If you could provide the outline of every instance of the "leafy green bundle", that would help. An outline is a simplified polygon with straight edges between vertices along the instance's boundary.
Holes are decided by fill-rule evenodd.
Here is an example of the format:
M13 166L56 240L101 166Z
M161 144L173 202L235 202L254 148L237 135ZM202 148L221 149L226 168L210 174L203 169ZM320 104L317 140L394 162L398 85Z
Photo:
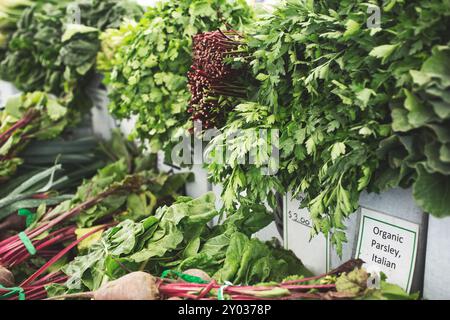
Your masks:
M260 283L255 285L235 285L228 283L224 285L214 280L210 281L209 276L200 270L192 270L184 274L169 272L180 276L180 281L176 281L163 277L159 278L148 273L140 271L132 272L112 281L103 284L100 288L93 291L77 292L70 294L54 295L49 300L74 299L117 300L238 300L325 300L353 299L358 300L415 300L419 297L418 293L410 295L398 286L388 283L385 276L381 274L379 287L368 287L371 274L358 266L351 268L354 264L363 262L356 260L350 260L330 273L315 277L305 278L299 277L295 280L288 280L281 282ZM62 291L61 287L52 286L49 290L54 294L58 289ZM197 272L205 278L195 276L192 280L191 272ZM199 279L204 281L198 283Z
M6 56L0 67L0 74L3 79L13 82L20 90L27 91L44 90L59 96L65 93L70 102L74 93L86 79L95 64L96 55L100 48L99 34L102 29L118 26L125 16L138 17L142 14L140 7L133 2L110 0L105 1L93 0L80 0L72 2L69 8L66 3L37 5L25 10L18 23L17 30L11 38Z
M138 22L134 20L130 19L126 19L118 28L109 28L104 31L100 34L101 45L101 49L97 56L97 70L106 73L106 77L110 76L110 72L118 62L115 59L117 55L116 54L127 39L127 37L132 35L136 27Z
M392 127L395 134L381 143L381 147L378 152L380 157L386 157L389 161L389 167L380 175L382 183L381 189L399 184L408 186L413 183L413 196L417 203L424 211L439 217L450 216L448 192L450 185L450 80L450 44L446 45L437 45L433 48L432 55L424 61L420 68L409 70L409 75L412 79L412 84L405 88L400 94L404 95L404 99L400 99L392 104ZM436 6L436 14L439 9ZM447 26L450 21L449 15Z
M191 56L192 36L199 32L214 30L229 24L237 28L241 25L248 22L252 14L245 1L241 0L232 1L224 0L191 0L187 1L168 1L158 2L155 7L151 7L131 33L125 37L123 44L114 57L115 67L106 77L106 82L110 87L111 111L117 118L126 118L137 114L136 134L143 140L148 139L152 150L158 150L171 144L173 139L185 134L186 125L189 117L187 112L189 97L186 75L191 64Z
M17 28L17 24L24 10L34 5L39 5L45 2L48 3L54 3L59 2L56 0L9 0L0 2L0 51L3 55L3 50L7 48L10 35L15 32Z
M34 93L24 94L10 98L7 102L4 110L0 111L0 182L7 180L24 161L16 155L32 140L47 140L56 137L63 131L67 124L67 108L63 107L55 97L46 94L42 92L32 92Z
M24 162L12 179L2 185L0 193L0 238L4 237L11 231L20 231L25 229L26 217L18 217L14 214L23 209L34 211L42 205L50 207L72 198L74 193L83 180L91 177L102 167L112 160L101 150L99 141L92 137L69 140L60 138L48 141L30 143L20 155Z
M331 233L332 243L341 251L342 242L346 241L344 219L356 210L361 190L379 191L399 185L403 187L409 186L416 177L429 181L431 175L439 173L440 185L446 185L448 179L445 175L445 138L440 138L440 145L433 144L437 135L434 124L440 123L441 128L446 115L429 116L433 111L431 107L425 108L411 92L419 89L421 99L444 112L447 83L444 58L449 37L446 29L449 24L448 1L390 1L381 7L381 27L368 27L367 23L371 18L367 8L377 4L361 1L332 1L320 2L292 0L258 23L258 33L247 41L254 58L250 64L254 75L261 83L257 101L239 105L231 116L222 136L217 138L210 147L212 156L216 156L224 137L231 149L231 164L224 165L213 161L209 167L215 182L224 182L224 200L231 207L243 191L257 202L267 198L273 204L273 192L289 189L304 196L303 205L309 209L314 226L313 232ZM242 165L236 160L244 158L260 140L254 129L280 129L280 138L268 142L281 150L279 168L271 159L271 148L261 149L255 165ZM415 197L424 209L431 212L442 213L442 205L429 203L437 200L430 197L425 201L426 189L423 182L415 186ZM267 164L274 169L277 175L265 175L260 168ZM426 153L409 151L424 146L423 139L428 140ZM405 136L405 131L418 138L415 143ZM397 148L399 139L405 143L407 151ZM428 158L425 167L416 161L424 160L424 155ZM239 129L242 134L236 138L232 134ZM417 72L422 69L426 76Z
M53 265L52 258L59 253L59 249L67 241L75 239L77 235L82 237L89 233L103 229L125 219L128 221L139 220L152 214L158 206L172 203L190 175L186 173L176 174L158 174L150 170L146 170L141 167L139 171L130 171L127 161L123 159L103 167L92 179L86 180L79 186L75 195L61 199L49 199L40 203L38 208L33 212L31 221L27 221L27 227L24 232L35 248L38 259L32 259L20 235L13 235L0 241L0 264L5 267L10 268L15 275L26 276L33 272L35 267L27 268L27 266L42 265L42 258L49 259L48 265ZM21 192L30 187L29 184L41 182L34 179L23 184L4 200L13 204L15 200L22 200L16 198L14 192ZM51 176L49 182L44 186L41 191L51 188L55 192L58 188L58 183L66 182L64 177L56 182ZM73 242L64 250L68 251L79 242ZM87 238L79 246L90 246ZM50 174L55 174L49 168ZM43 172L40 178L45 174L49 172Z
M49 295L55 295L66 291L75 292L98 289L104 283L122 276L134 270L146 270L155 274L160 274L167 269L185 270L189 268L202 268L221 281L234 281L242 283L249 283L280 279L289 275L309 274L299 260L292 254L270 244L265 244L242 233L249 230L244 227L244 222L255 218L250 215L240 215L240 219L234 217L216 230L209 230L207 223L219 213L215 209L215 197L211 192L197 199L181 197L170 207L160 207L153 216L146 218L140 222L124 221L104 233L101 241L94 243L85 255L80 255L62 269L70 277L65 286L55 285L49 288Z
M100 30L105 30L111 28L119 28L119 27L125 19L138 19L143 15L144 11L142 7L137 4L134 0L77 0L73 3L78 6L81 14L80 18L81 20L81 24L99 29Z
M131 170L125 160L121 159L100 169L96 175L79 186L75 195L69 200L65 201L44 215L41 220L45 222L51 220L60 215L80 207L81 209L75 216L79 227L92 227L96 222L111 218L120 220L127 219L138 220L143 217L147 216L159 205L172 201L189 177L189 173L183 173L170 175L164 173L158 174L147 168L140 168Z

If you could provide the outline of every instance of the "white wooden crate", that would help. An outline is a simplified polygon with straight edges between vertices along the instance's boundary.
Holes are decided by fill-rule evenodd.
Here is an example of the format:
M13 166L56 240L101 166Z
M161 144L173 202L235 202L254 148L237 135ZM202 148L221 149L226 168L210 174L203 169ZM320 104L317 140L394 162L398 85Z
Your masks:
M329 238L321 233L311 238L312 223L308 209L304 208L300 208L301 198L293 198L291 191L285 196L284 207L284 245L286 249L292 250L308 269L316 274L322 274L338 266L352 257L354 253L355 239L355 233L357 229L357 214L352 215L346 222L348 242L343 244L343 250L342 259L337 255L329 240Z
M291 191L285 196L284 207L284 216L283 231L284 245L287 250L292 250L295 254L309 270L315 274L322 274L327 272L329 268L329 244L328 240L324 235L320 234L311 239L312 224L308 209L300 209L301 198L293 198Z

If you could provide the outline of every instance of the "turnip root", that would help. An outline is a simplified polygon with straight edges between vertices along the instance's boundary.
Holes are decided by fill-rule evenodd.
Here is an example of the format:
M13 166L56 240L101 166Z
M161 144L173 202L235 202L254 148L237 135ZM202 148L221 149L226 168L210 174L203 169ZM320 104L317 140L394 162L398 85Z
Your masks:
M159 293L155 278L147 273L138 271L128 274L116 280L109 282L101 287L97 291L57 296L47 299L49 300L72 299L80 298L99 300L159 300Z
M1 285L8 288L16 286L15 285L15 280L13 274L7 269L1 266L0 267L0 285Z
M197 277L201 279L209 282L211 281L211 277L205 272L203 270L197 269L188 269L184 271L183 272L183 273L188 275ZM180 279L180 282L185 282L184 280Z

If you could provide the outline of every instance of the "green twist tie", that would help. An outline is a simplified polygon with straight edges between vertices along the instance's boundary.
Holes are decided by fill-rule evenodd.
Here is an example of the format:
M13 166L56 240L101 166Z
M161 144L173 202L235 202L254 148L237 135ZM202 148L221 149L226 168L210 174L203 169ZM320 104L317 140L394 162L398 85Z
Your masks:
M0 299L6 299L11 297L15 295L18 295L19 300L26 300L24 289L20 287L17 287L7 288L1 285L0 284L0 289L8 290L9 292L1 296L0 295Z
M210 282L199 277L186 274L173 270L166 270L162 273L161 277L162 279L166 278L170 275L174 275L183 280L191 283L206 284Z
M27 209L23 209L23 208L18 210L18 215L26 217L26 227L28 227L35 221L36 215L32 212Z
M224 285L221 286L218 291L218 300L225 300L224 295L224 291L227 287L232 285L232 283L228 281L226 281L225 280Z
M20 232L18 235L20 239L26 248L30 255L35 255L37 251L36 250L36 249L32 243L32 242L24 232Z

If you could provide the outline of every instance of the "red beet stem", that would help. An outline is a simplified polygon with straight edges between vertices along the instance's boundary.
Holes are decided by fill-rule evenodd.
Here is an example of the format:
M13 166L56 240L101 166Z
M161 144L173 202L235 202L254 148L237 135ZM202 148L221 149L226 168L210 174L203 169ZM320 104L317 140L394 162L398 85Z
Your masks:
M93 206L100 202L112 194L118 191L118 188L112 188L90 199L53 219L48 221L37 227L31 230L25 232L29 239L33 239L61 222L74 216L88 208ZM18 247L22 247L24 246L18 235L15 235L1 242L0 243L0 255L4 254ZM0 258L0 262L4 260L4 257Z
M32 275L24 281L21 285L21 287L27 286L31 283L36 279L51 266L76 246L82 241L90 236L95 233L101 230L109 227L113 225L115 225L115 223L112 224L104 225L94 229L81 237L77 240L73 242L61 251L55 256L46 263Z
M38 254L41 255L41 250L55 244L64 242L71 239L75 237L75 233L76 227L70 226L55 231L44 238L44 239L32 241L32 242L35 247ZM20 246L7 252L1 259L2 264L10 268L16 266L30 258L31 256L24 246Z
M0 143L2 144L8 140L10 136L14 133L14 131L18 130L26 126L33 120L34 116L33 112L30 112L27 114L8 129L0 135Z

